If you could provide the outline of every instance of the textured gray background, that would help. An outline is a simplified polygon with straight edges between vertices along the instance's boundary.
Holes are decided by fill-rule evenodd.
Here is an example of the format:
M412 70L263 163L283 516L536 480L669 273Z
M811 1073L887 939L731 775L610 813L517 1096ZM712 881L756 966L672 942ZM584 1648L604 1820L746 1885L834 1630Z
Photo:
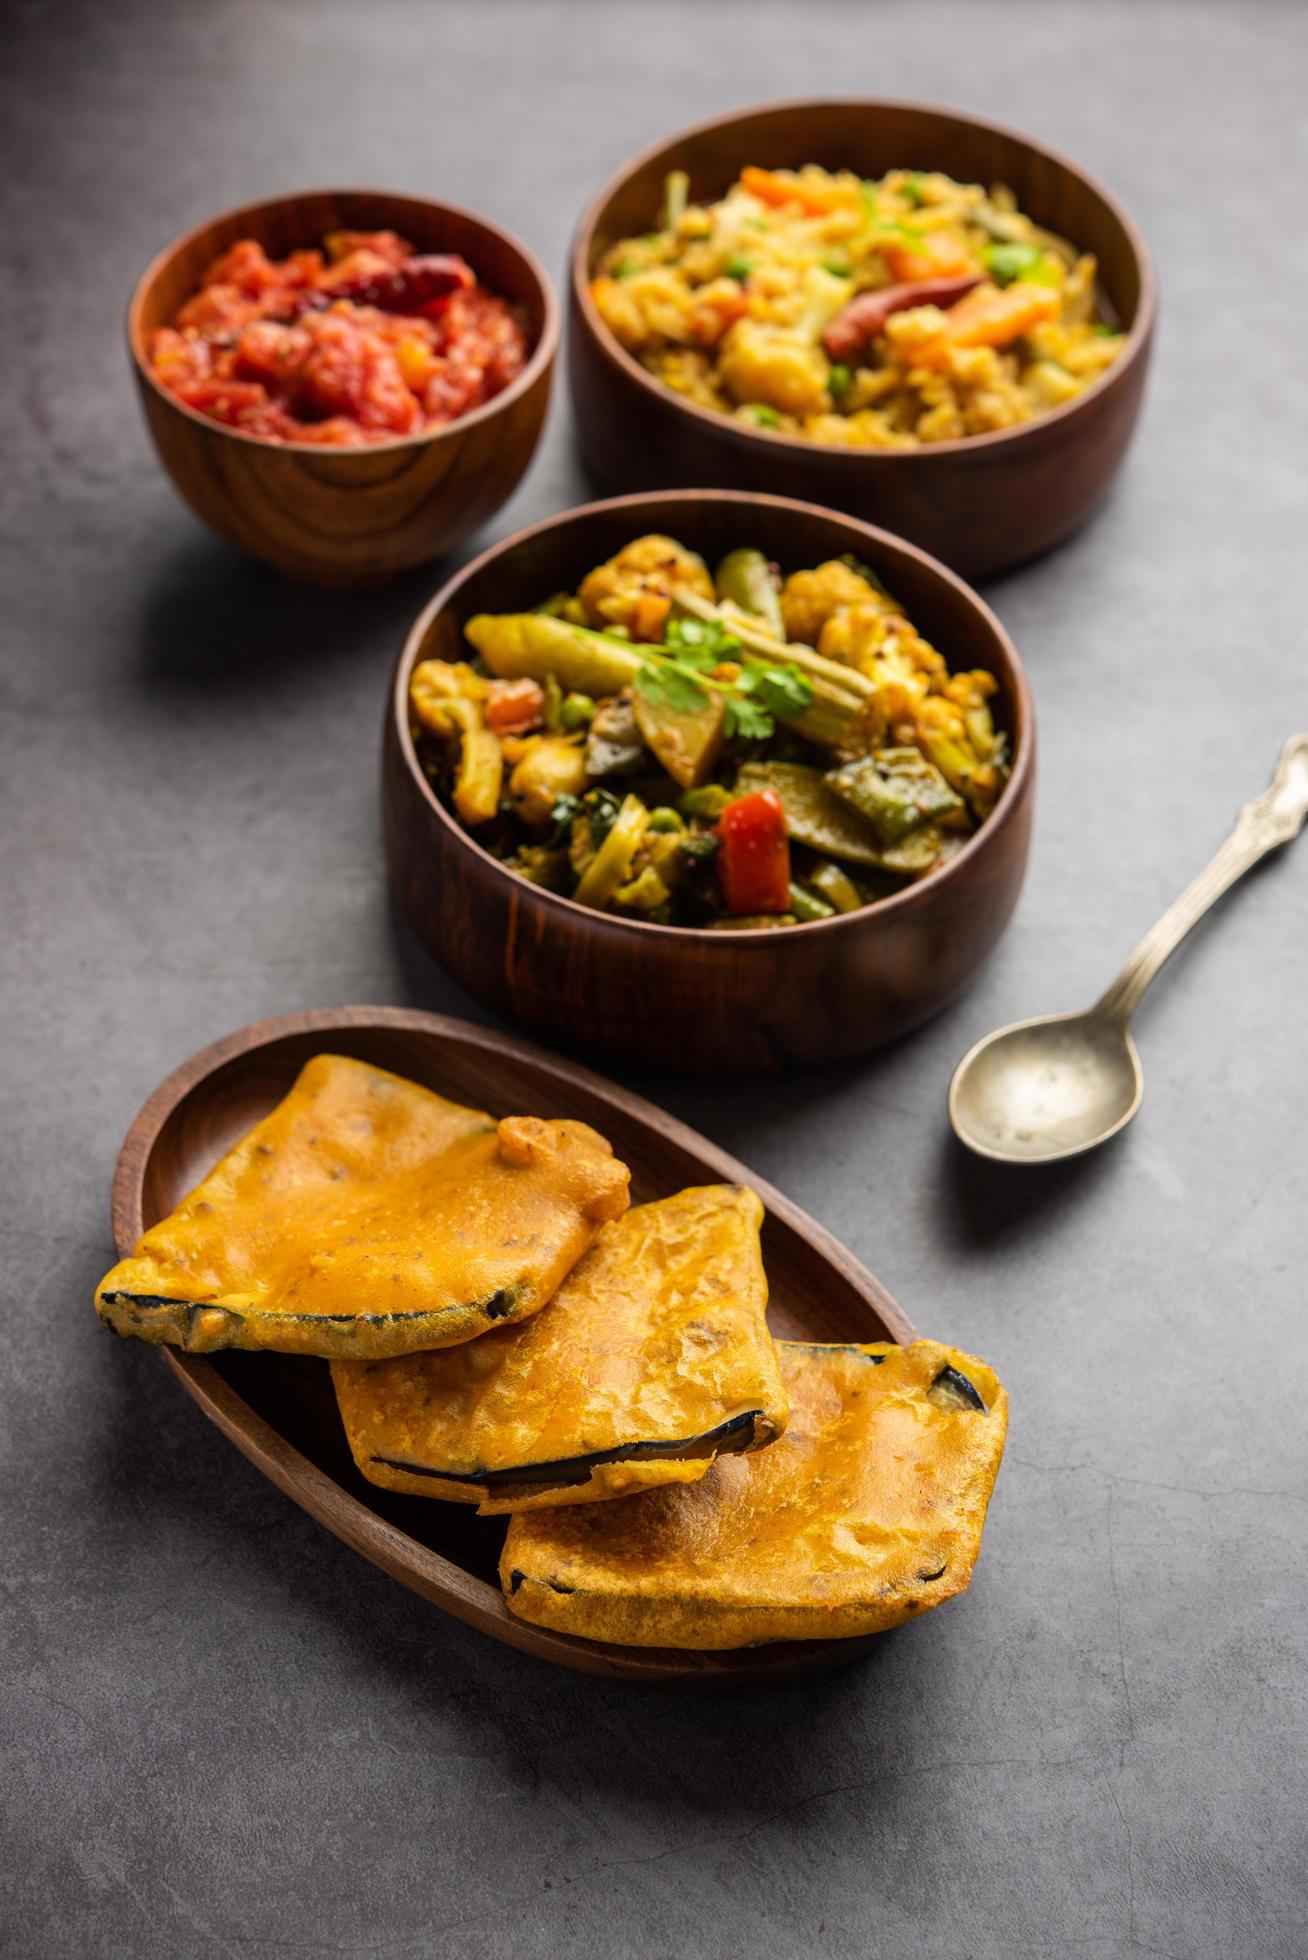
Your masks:
M564 5L351 0L9 8L1 303L6 311L3 623L1 627L5 1341L0 1948L25 1960L94 1955L632 1956L1275 1957L1305 1954L1304 958L1308 844L1249 881L1160 983L1139 1029L1150 1094L1132 1133L1097 1160L1038 1177L987 1174L950 1147L942 1104L955 1057L998 1021L1089 999L1266 778L1283 737L1304 725L1305 9L1267 5ZM470 202L522 233L557 273L582 199L637 144L732 103L826 87L942 98L1024 125L1102 172L1134 210L1157 249L1165 314L1139 446L1105 515L1074 544L989 593L1025 654L1041 711L1042 777L1031 877L1011 932L977 988L925 1033L856 1068L734 1092L639 1082L805 1203L883 1277L926 1331L985 1354L1010 1385L1013 1429L974 1590L842 1674L761 1697L709 1704L635 1697L531 1663L440 1616L363 1564L263 1483L184 1399L151 1353L107 1337L89 1303L109 1253L107 1190L118 1139L155 1081L197 1046L262 1014L349 1001L409 1002L478 1016L390 915L376 830L375 749L384 678L432 573L375 596L325 597L286 586L209 539L174 498L146 445L118 336L128 287L152 251L223 205L313 181L379 181ZM561 398L537 463L495 533L582 496Z

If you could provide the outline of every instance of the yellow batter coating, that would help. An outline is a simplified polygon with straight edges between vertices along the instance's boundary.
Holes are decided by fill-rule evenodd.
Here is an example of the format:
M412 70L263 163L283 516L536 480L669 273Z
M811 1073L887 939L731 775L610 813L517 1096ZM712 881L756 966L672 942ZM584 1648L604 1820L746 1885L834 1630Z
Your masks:
M512 1516L499 1571L508 1606L521 1618L562 1632L625 1645L723 1650L785 1640L863 1635L893 1627L967 1588L978 1554L987 1505L1001 1459L1007 1420L1006 1392L985 1363L932 1341L904 1347L779 1344L782 1381L790 1402L790 1421L780 1441L752 1456L719 1457L702 1481L583 1510L536 1511Z
M418 1495L479 1504L483 1514L587 1503L704 1476L716 1452L758 1449L785 1428L786 1402L765 1317L767 1286L758 1242L764 1207L748 1188L719 1185L693 1188L632 1210L605 1228L544 1311L525 1325L494 1331L456 1349L377 1363L335 1362L332 1371L344 1424L358 1468L374 1484Z
M627 1209L629 1174L605 1140L583 1123L516 1116L501 1120L448 1101L412 1082L352 1059L322 1054L307 1063L284 1100L237 1143L173 1213L145 1233L131 1257L114 1266L97 1292L97 1311L119 1333L200 1352L232 1347L335 1357L382 1358L466 1341L498 1323L522 1320L543 1306L590 1244L601 1224Z

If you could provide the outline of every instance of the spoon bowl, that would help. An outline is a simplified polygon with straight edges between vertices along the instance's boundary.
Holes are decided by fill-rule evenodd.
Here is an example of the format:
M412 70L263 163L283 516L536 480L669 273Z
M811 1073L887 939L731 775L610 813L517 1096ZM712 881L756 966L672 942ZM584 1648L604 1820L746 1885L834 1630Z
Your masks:
M1096 1008L1027 1020L999 1030L975 1045L956 1069L949 1092L949 1116L959 1138L979 1155L1010 1163L1050 1162L1086 1151L1120 1131L1135 1115L1143 1095L1143 1074L1131 1033L1122 1023Z
M1308 732L1287 741L1268 789L1242 807L1232 832L1210 861L1136 947L1104 996L1089 1010L1031 1019L1000 1030L973 1046L956 1069L949 1091L949 1116L959 1140L979 1154L998 1161L1017 1163L1049 1162L1079 1154L1119 1133L1136 1113L1143 1095L1142 1071L1130 1031L1131 1017L1150 983L1183 938L1228 889L1265 856L1296 838L1308 814Z

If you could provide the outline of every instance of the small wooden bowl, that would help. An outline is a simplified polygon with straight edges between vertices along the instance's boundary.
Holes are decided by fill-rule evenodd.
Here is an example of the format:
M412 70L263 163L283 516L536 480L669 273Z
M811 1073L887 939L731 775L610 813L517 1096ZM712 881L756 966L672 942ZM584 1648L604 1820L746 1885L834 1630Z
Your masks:
M299 579L326 586L370 585L449 551L483 524L512 493L534 453L545 418L559 335L557 304L544 269L524 245L486 219L454 206L381 191L317 191L285 196L231 211L192 230L157 257L136 286L127 317L128 340L146 419L160 459L183 497L212 529L241 548ZM221 425L185 407L155 379L146 354L152 332L170 323L214 259L240 238L253 237L274 257L318 244L327 232L340 229L395 229L422 250L462 255L489 289L523 309L532 351L522 374L488 404L433 432L352 449L263 440Z
M1012 130L938 107L877 100L810 100L753 108L689 128L626 163L589 206L575 235L571 271L569 377L583 457L602 488L631 490L695 483L781 490L892 528L972 578L989 575L1042 552L1079 526L1104 496L1128 446L1137 420L1153 334L1155 303L1150 254L1133 221L1105 188L1070 162ZM1098 257L1102 292L1129 335L1119 358L1085 394L1038 419L1009 430L897 452L836 447L751 428L692 403L661 385L608 333L590 297L590 283L602 256L616 241L651 229L669 169L688 171L692 201L719 197L748 163L791 169L814 163L875 178L898 166L943 170L962 181L1009 184L1028 215Z
M240 1135L281 1100L307 1059L324 1052L353 1056L493 1113L577 1118L599 1129L630 1169L637 1203L703 1182L747 1183L767 1208L762 1244L770 1282L769 1323L781 1339L912 1342L914 1327L878 1281L808 1215L703 1137L639 1097L523 1044L455 1019L385 1008L346 1008L294 1014L256 1024L213 1044L182 1065L154 1091L130 1129L118 1160L113 1189L113 1228L120 1257L129 1254L144 1230L168 1214ZM433 1604L508 1645L569 1668L633 1684L700 1690L761 1685L853 1660L877 1637L789 1643L723 1652L629 1648L555 1633L518 1619L506 1609L496 1574L505 1521L481 1519L461 1505L396 1495L364 1481L351 1459L325 1364L301 1357L234 1352L202 1357L164 1347L163 1360L203 1411L263 1474L347 1544Z
M409 634L395 673L384 729L383 804L385 844L393 887L419 938L470 992L569 1042L654 1065L715 1074L755 1073L846 1056L877 1046L937 1013L968 983L993 948L1012 913L1024 874L1031 827L1035 742L1033 707L1017 654L999 621L968 586L920 550L859 521L787 499L707 490L621 498L564 513L496 545L457 574L423 610ZM994 813L951 864L914 886L850 915L774 931L732 932L656 925L602 913L527 883L494 859L440 802L419 763L410 731L408 696L412 669L422 658L464 659L463 626L476 612L526 610L559 589L573 590L586 572L643 532L669 533L714 563L736 545L755 544L789 572L850 551L871 565L954 669L988 668L1001 683L996 714L1013 739L1014 771Z

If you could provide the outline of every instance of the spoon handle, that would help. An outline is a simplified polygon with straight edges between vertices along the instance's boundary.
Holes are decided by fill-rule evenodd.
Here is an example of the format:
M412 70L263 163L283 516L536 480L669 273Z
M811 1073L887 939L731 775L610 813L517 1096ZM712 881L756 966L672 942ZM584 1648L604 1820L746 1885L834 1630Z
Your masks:
M1205 867L1136 946L1121 971L1098 1002L1096 1011L1125 1025L1154 977L1178 944L1208 910L1240 877L1272 850L1294 839L1308 814L1308 734L1298 734L1286 742L1269 789L1242 807L1232 832Z

